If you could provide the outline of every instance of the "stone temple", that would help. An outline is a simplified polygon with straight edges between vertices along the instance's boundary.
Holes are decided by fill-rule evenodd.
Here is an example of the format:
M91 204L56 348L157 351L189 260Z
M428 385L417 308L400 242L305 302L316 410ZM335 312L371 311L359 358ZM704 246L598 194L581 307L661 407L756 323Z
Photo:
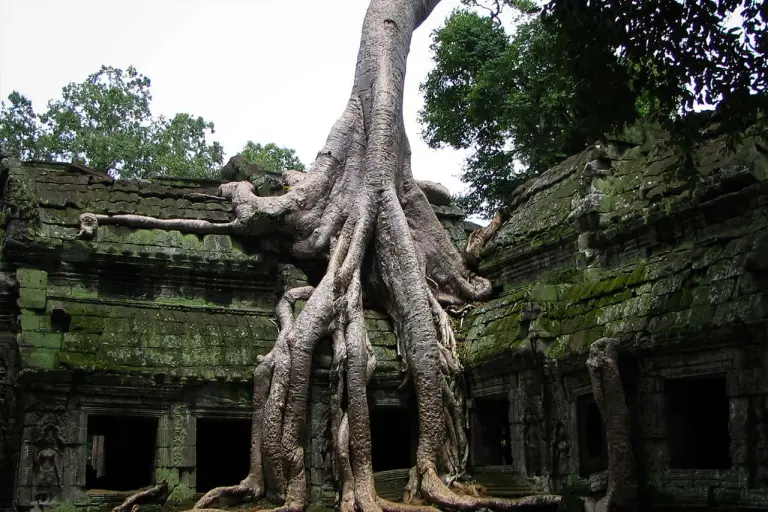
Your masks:
M767 510L768 498L768 140L750 135L733 152L725 151L725 139L713 127L695 153L695 170L682 166L665 136L656 132L592 148L561 163L537 179L486 248L479 262L480 272L494 281L494 299L465 309L454 318L469 389L470 474L494 496L518 496L545 492L599 496L607 484L607 457L604 424L594 400L585 363L590 344L602 336L618 339L622 379L631 415L631 443L637 464L638 506L641 510ZM0 273L0 510L107 511L134 491L166 478L171 490L164 507L184 506L212 487L236 483L247 473L251 408L251 375L256 356L267 352L276 337L273 309L284 288L316 281L324 270L288 258L285 240L207 236L105 225L91 241L78 238L79 216L84 212L227 221L233 215L228 201L213 197L220 182L174 179L122 181L77 165L2 160L2 247ZM415 405L409 391L400 391L401 366L392 329L383 313L368 311L367 324L379 364L370 387L374 469L379 493L396 500L401 495L415 451ZM335 498L328 460L330 343L318 348L310 394L307 461L313 506L332 506ZM463 247L471 226L460 210L437 196L434 208L454 242ZM275 176L245 172L232 164L229 176L255 180L262 194L279 193Z

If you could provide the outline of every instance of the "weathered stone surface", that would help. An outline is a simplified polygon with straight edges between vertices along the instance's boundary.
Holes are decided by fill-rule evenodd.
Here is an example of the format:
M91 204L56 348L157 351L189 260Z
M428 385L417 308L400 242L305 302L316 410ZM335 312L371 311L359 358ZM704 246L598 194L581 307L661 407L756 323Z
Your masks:
M722 154L723 139L714 137L697 150L698 166L693 180L678 176L675 156L663 142L649 140L621 153L615 147L593 148L567 160L537 179L531 199L517 209L490 243L479 268L493 279L499 295L454 321L472 400L497 400L508 429L511 463L505 466L472 468L475 476L495 494L514 496L535 492L588 493L603 488L603 474L584 470L584 407L592 391L584 364L591 342L608 335L620 341L622 373L635 433L635 453L649 505L703 506L715 499L721 507L759 507L768 502L768 361L766 343L768 328L768 170L761 140L749 136L734 155ZM5 243L0 266L0 354L4 363L1 395L7 408L3 460L21 460L18 477L0 463L0 483L19 482L13 493L22 507L34 507L40 482L32 461L45 446L35 433L46 425L55 425L62 447L53 451L61 459L62 485L55 490L58 506L96 507L111 504L109 496L85 491L89 416L143 414L158 420L154 475L171 483L170 503L180 507L194 500L198 418L249 419L252 369L257 356L268 351L277 335L272 311L283 288L305 285L319 269L285 262L285 241L102 226L91 242L76 239L79 215L84 211L226 221L232 217L232 204L216 197L218 182L176 179L126 183L70 165L4 162L9 178L4 197ZM718 469L670 468L675 444L667 411L669 381L695 378L722 381L729 466ZM328 424L330 345L322 342L316 352L310 395L307 461L312 499L331 504L334 497L329 483ZM408 404L409 394L396 391L403 379L394 331L383 313L368 311L365 319L378 365L368 393L373 407ZM463 248L470 225L439 189L432 199L433 208L456 245ZM282 181L252 173L231 161L229 179L250 178L262 195L281 193ZM404 483L402 471L376 477L383 494L397 498ZM11 499L10 491L0 495L0 507Z
M618 339L635 436L635 457L645 469L646 506L703 506L715 499L720 507L766 507L766 494L747 492L747 485L756 485L764 492L768 477L759 484L747 484L744 475L768 474L764 457L750 458L744 455L758 444L746 442L747 432L765 432L763 406L748 412L749 404L762 403L768 381L768 275L761 261L768 261L765 233L768 229L768 161L765 156L766 141L749 135L733 154L724 151L724 138L715 136L697 149L694 177L681 176L677 160L664 140L650 140L620 154L610 148L595 148L572 157L535 180L532 196L517 208L489 244L480 264L500 291L498 297L473 309L461 320L462 358L469 371L471 394L476 397L509 392L514 466L534 475L549 475L551 487L586 494L590 486L597 488L605 475L578 474L582 462L578 402L591 393L584 364L591 343L604 336ZM694 383L709 378L723 394L710 400L722 405L719 430L702 452L721 445L730 458L719 470L674 467L671 453L681 441L671 429L666 382L681 380ZM570 474L554 473L555 467L536 470L542 457L530 451L514 449L534 432L544 441L544 460L566 459ZM552 441L561 424L564 441ZM556 447L566 443L571 449L565 452Z

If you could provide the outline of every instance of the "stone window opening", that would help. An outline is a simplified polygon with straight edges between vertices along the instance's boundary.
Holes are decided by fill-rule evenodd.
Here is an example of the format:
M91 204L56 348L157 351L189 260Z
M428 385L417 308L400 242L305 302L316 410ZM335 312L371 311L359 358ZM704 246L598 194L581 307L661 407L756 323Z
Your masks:
M676 469L730 469L729 403L726 393L725 376L709 377L701 378L681 378L665 380L666 409L670 463L670 467Z
M196 430L196 474L195 483L197 492L206 492L216 487L223 486L228 486L240 481L249 471L250 462L249 458L251 435L251 420L239 418L198 418Z
M51 327L54 332L61 333L65 333L69 332L70 325L71 321L71 316L62 309L57 308L52 310L51 315Z
M408 468L412 467L415 463L416 423L415 412L412 408L398 407L372 407L370 411L372 463L374 472Z
M475 398L472 413L473 432L472 436L473 466L495 466L512 464L510 426L509 417L509 401L505 399L481 399Z
M603 418L593 396L590 394L577 397L577 414L578 430L580 474L585 477L606 470L608 465L607 443Z
M86 489L92 490L127 491L135 490L153 484L158 426L158 419L154 417L143 417L100 415L88 415L87 425Z

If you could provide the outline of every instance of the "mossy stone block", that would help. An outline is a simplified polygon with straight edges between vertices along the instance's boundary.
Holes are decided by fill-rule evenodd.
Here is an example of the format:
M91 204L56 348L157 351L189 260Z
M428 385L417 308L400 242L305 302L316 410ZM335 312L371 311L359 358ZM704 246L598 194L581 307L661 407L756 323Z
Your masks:
M166 506L174 506L183 504L194 500L195 494L195 489L185 485L178 485L172 489L166 502Z
M27 309L44 310L46 306L47 295L45 289L21 288L19 293L18 306L23 309Z
M179 485L180 481L178 468L173 467L167 468L160 467L155 469L156 482L160 482L164 480L168 483L169 489L172 489Z
M62 334L56 333L44 333L32 331L22 333L22 345L32 347L46 348L59 350L61 348Z
M22 331L49 331L51 327L50 319L47 315L39 314L32 310L26 309L21 311L20 320Z
M47 289L48 276L47 272L38 270L21 268L23 269L18 269L16 273L17 279L21 288L43 289Z
M58 350L34 347L20 347L21 356L24 368L51 369L57 368L58 363Z

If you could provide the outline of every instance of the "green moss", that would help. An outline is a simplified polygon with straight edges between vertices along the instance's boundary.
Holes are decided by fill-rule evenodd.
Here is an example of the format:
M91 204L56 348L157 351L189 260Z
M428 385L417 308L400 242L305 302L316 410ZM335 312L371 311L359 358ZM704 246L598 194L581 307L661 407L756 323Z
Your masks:
M21 358L24 368L51 369L58 367L59 363L59 355L58 350L48 348L30 347L20 347Z
M46 315L38 313L32 310L24 309L21 310L20 321L22 332L31 331L50 332L51 328L50 317Z
M179 472L178 468L156 468L155 473L155 478L156 482L160 482L164 480L168 483L169 489L172 489L180 483Z
M46 289L48 280L48 274L44 271L25 268L17 269L16 275L20 288Z
M62 334L58 333L46 333L31 331L23 333L21 337L21 346L33 347L59 350L62 342Z
M46 306L47 296L46 290L42 289L26 288L21 288L19 291L19 295L18 304L20 308L44 310Z
M193 502L195 497L195 489L181 484L174 487L171 491L166 501L166 506L176 506Z
M74 504L66 502L61 502L56 504L51 508L45 510L48 512L77 512L83 510L83 509L76 507Z

